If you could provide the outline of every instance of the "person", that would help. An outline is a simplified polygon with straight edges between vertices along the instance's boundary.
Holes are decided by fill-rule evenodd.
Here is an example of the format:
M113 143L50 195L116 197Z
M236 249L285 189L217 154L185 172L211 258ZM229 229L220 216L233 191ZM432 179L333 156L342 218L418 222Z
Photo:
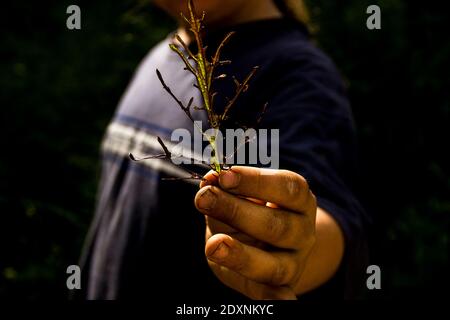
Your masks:
M330 59L312 43L308 30L306 7L299 0L230 0L225 3L219 0L195 0L197 12L206 11L204 41L212 53L229 30L236 32L222 54L233 63L223 66L227 73L241 80L255 65L260 67L247 90L235 105L232 119L250 122L267 101L268 108L260 123L260 127L279 129L280 170L245 166L234 166L220 173L208 172L199 187L183 180L165 181L163 177L183 177L182 169L162 160L151 160L135 163L128 158L129 151L139 155L159 153L161 149L156 140L158 135L167 141L176 128L194 129L191 121L163 89L154 70L159 69L167 84L182 102L192 97L199 98L190 73L183 69L183 64L169 46L175 40L172 33L151 51L141 63L106 132L102 146L102 170L96 213L87 237L81 260L83 280L83 296L88 299L148 299L153 294L180 300L223 301L227 299L298 299L352 298L365 283L361 277L366 267L367 252L365 235L368 218L354 194L356 160L355 131L351 112L341 77ZM180 21L178 33L189 45L194 44L179 12L187 13L187 1L153 0L155 4ZM221 80L215 84L219 96L216 103L220 108L226 101L225 96L232 93L234 83ZM206 125L205 114L199 110L192 116Z

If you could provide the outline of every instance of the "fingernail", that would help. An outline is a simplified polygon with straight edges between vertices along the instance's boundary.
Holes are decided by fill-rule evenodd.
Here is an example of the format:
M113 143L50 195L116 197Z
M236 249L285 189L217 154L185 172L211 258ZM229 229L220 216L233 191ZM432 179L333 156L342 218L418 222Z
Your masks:
M228 246L221 242L218 246L208 257L214 259L218 259L220 260L225 258L228 256L229 250Z
M223 172L223 174L221 174L219 178L219 182L222 187L226 189L234 188L238 186L240 179L240 175L237 173L232 171L232 170L228 170Z
M216 199L216 195L209 189L211 188L206 188L206 189L199 191L199 193L197 201L197 205L199 209L208 210L215 206Z

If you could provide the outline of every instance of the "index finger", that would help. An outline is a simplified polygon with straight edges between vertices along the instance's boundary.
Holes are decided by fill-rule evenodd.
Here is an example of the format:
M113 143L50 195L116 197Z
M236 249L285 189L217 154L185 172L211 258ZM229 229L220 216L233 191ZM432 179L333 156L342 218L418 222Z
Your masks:
M220 187L230 193L243 196L255 198L276 204L283 208L304 213L309 213L315 210L315 198L311 191L305 178L294 172L286 170L267 169L241 166L235 166L230 169L222 172L219 176L219 183Z

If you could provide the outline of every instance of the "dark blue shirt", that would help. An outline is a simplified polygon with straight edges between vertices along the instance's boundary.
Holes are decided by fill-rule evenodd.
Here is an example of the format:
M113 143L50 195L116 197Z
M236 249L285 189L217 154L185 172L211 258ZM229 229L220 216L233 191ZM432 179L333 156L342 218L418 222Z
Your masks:
M169 138L173 129L184 128L193 131L192 123L162 87L155 74L156 67L161 71L167 84L183 102L195 97L194 104L200 105L198 90L193 87L194 80L191 74L185 71L178 57L168 47L172 37L170 36L148 54L141 64L120 103L116 113L106 132L102 148L102 175L99 188L97 210L87 238L82 259L85 295L93 299L136 298L146 299L155 294L183 300L195 298L218 301L223 298L239 298L240 296L220 283L208 268L204 254L204 217L196 211L192 201L199 186L185 181L163 181L162 177L186 176L182 169L162 160L150 160L135 164L128 159L129 152L139 155L160 153L161 149L156 140L158 135L170 144ZM277 19L247 23L233 28L236 33L224 51L224 58L232 60L232 64L220 70L241 80L255 65L260 67L248 90L234 108L228 125L232 127L237 121L251 125L263 105L268 102L269 106L259 127L280 129L280 168L294 171L304 176L317 197L319 206L329 212L339 224L345 234L345 256L340 268L332 280L304 298L353 297L356 287L362 287L365 283L360 276L365 267L366 250L364 237L366 216L354 194L356 160L355 133L352 115L341 78L331 60L312 44L304 27L287 19ZM225 106L225 96L231 96L234 89L231 81L222 80L214 87L220 94L217 98L218 108ZM208 35L205 40L211 53L227 30L219 30ZM194 112L194 117L207 125L204 111Z

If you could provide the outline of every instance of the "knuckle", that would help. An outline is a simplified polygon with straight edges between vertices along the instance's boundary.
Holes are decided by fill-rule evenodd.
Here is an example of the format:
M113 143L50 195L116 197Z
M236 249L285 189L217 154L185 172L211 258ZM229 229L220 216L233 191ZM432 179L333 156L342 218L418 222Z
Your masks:
M269 237L273 242L277 243L281 242L286 238L289 233L290 229L290 225L286 221L283 213L275 212L270 216L268 223L266 225L268 238Z
M317 239L316 236L315 232L312 232L312 233L309 238L307 242L307 245L310 247L308 248L313 248L316 244Z
M316 244L316 236L314 231L310 231L307 236L303 238L303 239L301 242L301 247L300 249L305 252L310 252Z
M285 184L288 198L298 198L304 191L309 189L308 184L305 178L302 176L290 171L285 171Z
M296 217L296 218L292 220L295 225L294 229L296 230L290 239L291 239L290 243L293 249L298 249L301 247L303 242L305 238L305 230L304 225L301 220L301 217Z
M279 261L276 266L271 276L270 283L273 285L284 285L289 283L288 274L287 268Z
M316 196L313 194L311 190L309 190L305 195L304 199L302 199L302 206L303 210L302 211L306 216L309 221L309 223L308 227L314 227L316 222L316 217L317 213L318 203Z
M297 232L296 237L296 248L300 249L301 248L309 248L313 246L315 241L315 234L316 230L315 223L315 219L310 219L312 218L305 216L301 216L303 217L299 217L299 225L298 230L301 230L301 232Z

